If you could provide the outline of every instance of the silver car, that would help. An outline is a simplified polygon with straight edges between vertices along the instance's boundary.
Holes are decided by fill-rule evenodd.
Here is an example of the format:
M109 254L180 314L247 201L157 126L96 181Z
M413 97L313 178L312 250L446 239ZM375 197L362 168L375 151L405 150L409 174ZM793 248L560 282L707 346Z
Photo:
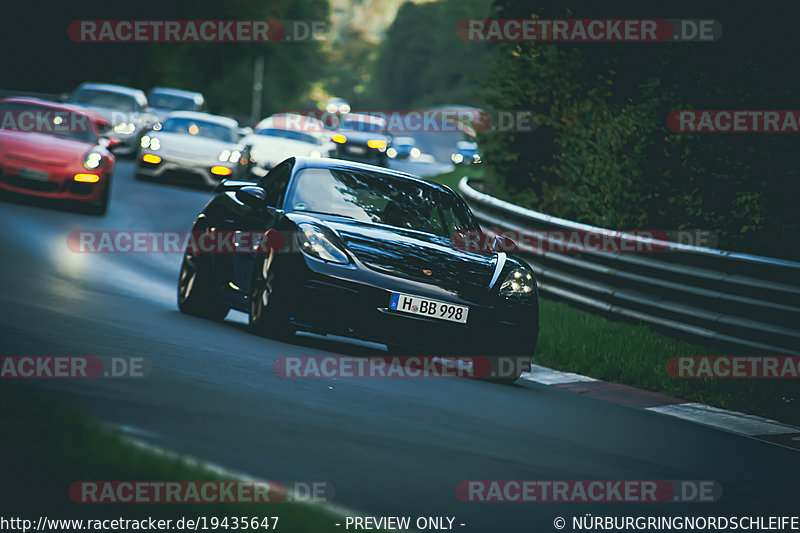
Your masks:
M152 180L174 180L200 182L210 186L215 186L223 179L235 178L244 179L248 177L251 164L249 151L241 141L238 123L230 118L203 113L186 111L179 111L169 114L159 128L151 131L141 139L136 169L136 177Z
M99 114L111 125L113 132L100 132L118 138L121 144L112 151L120 155L131 155L136 154L141 137L146 132L157 122L158 118L149 107L144 93L140 90L117 85L96 83L84 83L76 89L69 99L70 103L89 109Z

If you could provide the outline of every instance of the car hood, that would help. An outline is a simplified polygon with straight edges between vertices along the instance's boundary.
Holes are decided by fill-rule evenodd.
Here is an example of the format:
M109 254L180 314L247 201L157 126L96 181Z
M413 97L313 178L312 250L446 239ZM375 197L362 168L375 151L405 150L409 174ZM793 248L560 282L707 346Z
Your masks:
M310 155L312 151L323 152L324 148L319 145L290 139L262 136L253 136L242 142L252 146L251 152L258 162L261 164L267 163L273 166L290 157L297 156L305 156Z
M494 272L496 261L496 255L466 251L453 246L451 239L414 231L377 224L361 222L334 216L318 215L314 216L337 233L348 248L362 264L375 271L409 280L431 284L444 289L459 292L466 297L475 297L486 292ZM297 222L302 222L293 213L292 218Z
M159 132L157 135L152 135L160 140L160 148L158 153L207 161L216 160L224 149L231 150L237 149L236 143L201 137L180 133Z
M348 143L353 142L362 144L366 144L368 140L374 139L383 140L388 142L388 137L381 133L373 133L354 130L340 130L339 133L345 136Z
M62 166L81 162L83 157L94 145L78 140L59 137L45 133L31 132L23 132L8 130L0 130L0 153L9 158L22 162L27 162L55 166Z

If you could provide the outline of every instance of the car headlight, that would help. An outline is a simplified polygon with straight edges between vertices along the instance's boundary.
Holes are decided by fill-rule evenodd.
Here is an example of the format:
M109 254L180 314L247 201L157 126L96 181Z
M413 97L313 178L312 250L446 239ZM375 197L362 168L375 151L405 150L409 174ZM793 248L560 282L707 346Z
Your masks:
M397 154L397 152L395 148L388 148L387 153L388 157L393 158L395 158Z
M113 129L115 133L122 134L130 134L134 133L135 129L135 125L132 123L123 123L116 124Z
M500 293L507 296L512 295L528 294L534 291L536 287L535 280L531 271L525 268L516 268L507 275L500 288Z
M412 158L416 158L420 156L421 155L421 151L417 148L415 147L410 150L410 155Z
M321 260L341 264L348 264L350 261L346 253L340 248L332 242L330 238L322 228L313 224L307 223L302 223L298 225L300 230L297 234L297 241L301 251Z
M146 135L142 137L140 144L142 148L149 149L156 151L160 149L160 140L156 137L151 137Z
M231 159L232 155L231 151L227 149L224 149L218 157L218 160L222 162L227 162Z
M451 155L451 160L456 164L460 164L463 160L464 159L462 154L458 153L455 153Z
M478 154L473 154L472 158L474 163L476 163L476 164L481 162L481 156Z
M103 163L103 157L100 153L91 151L86 154L84 159L83 164L86 169L93 170L99 168Z
M367 141L367 146L373 149L377 149L382 152L382 151L386 150L387 144L386 140L372 139Z

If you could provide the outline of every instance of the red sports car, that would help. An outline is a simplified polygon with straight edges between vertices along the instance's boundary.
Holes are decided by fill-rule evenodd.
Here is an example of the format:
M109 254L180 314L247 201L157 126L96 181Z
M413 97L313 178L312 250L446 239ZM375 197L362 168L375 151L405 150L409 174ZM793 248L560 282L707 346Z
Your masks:
M4 191L39 197L81 202L93 214L101 215L106 212L115 158L108 150L117 140L101 137L98 132L103 126L103 119L74 106L30 98L8 98L0 102L0 192Z

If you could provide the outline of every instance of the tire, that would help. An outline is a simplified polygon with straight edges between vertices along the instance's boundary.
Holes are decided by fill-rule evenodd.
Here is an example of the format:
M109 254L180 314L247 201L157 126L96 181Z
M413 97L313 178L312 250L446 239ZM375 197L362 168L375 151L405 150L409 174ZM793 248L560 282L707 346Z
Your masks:
M251 290L248 317L248 323L251 332L257 335L278 340L288 340L294 335L295 330L289 322L285 306L275 292L275 273L272 267L276 253L273 249L267 254L260 258L254 271L254 277Z
M179 310L184 313L216 321L222 321L229 311L228 307L214 300L212 296L212 288L209 267L199 255L187 248L184 254L178 281L177 293L178 305Z

